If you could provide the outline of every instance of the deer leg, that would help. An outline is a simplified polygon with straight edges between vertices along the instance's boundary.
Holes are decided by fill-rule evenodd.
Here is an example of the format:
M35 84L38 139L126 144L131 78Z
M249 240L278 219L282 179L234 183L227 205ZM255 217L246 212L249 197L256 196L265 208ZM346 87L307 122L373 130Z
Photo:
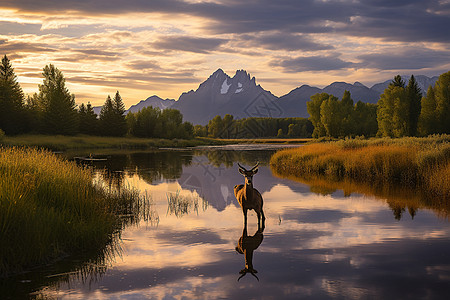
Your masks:
M244 226L246 229L247 225L247 209L243 209L244 219Z
M261 208L262 220L262 227L264 230L265 226L265 218L266 220L264 213L262 209Z

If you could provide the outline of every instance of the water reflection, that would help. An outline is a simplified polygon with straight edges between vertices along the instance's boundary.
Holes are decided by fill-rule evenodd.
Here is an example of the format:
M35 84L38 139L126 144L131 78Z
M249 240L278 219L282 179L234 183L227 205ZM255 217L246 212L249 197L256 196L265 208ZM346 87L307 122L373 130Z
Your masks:
M400 220L408 214L412 220L420 209L429 209L435 212L436 216L448 219L450 216L450 202L443 199L439 199L423 192L421 188L413 188L403 187L398 185L382 184L374 182L368 183L364 183L347 180L337 181L327 180L323 178L311 176L305 177L301 177L290 175L278 174L273 170L275 177L284 178L303 183L309 186L311 192L322 195L329 195L341 190L345 197L350 197L351 195L360 194L370 196L375 196L375 198L386 203L391 210L395 220Z
M435 216L448 214L444 207L427 204L416 191L399 191L391 187L357 187L317 181L301 182L273 176L267 164L271 151L213 151L188 150L184 151L156 151L148 153L105 153L106 161L93 162L92 166L100 177L108 178L109 172L120 174L122 184L135 186L148 195L151 204L148 216L127 224L120 234L120 252L107 261L95 260L95 256L60 261L65 267L52 265L2 282L2 297L8 299L26 298L30 292L51 298L90 299L161 299L186 298L209 299L219 298L238 299L264 298L273 299L335 299L446 298L450 292L450 226L446 219ZM253 165L258 159L261 163L253 183L263 197L266 228L258 228L256 222L248 221L248 228L242 226L242 211L231 187L244 180L238 172L238 161L245 165ZM91 274L83 279L72 272L85 265L93 267ZM249 210L249 220L255 220L258 216ZM259 283L252 275L259 276Z
M258 271L254 269L253 264L253 254L256 249L260 246L263 240L263 235L264 227L258 229L253 236L248 236L247 231L247 226L244 226L243 232L241 236L235 249L237 252L244 255L245 263L245 267L239 272L241 275L238 279L238 281L247 274L249 273L253 275L259 282L259 279L257 275Z

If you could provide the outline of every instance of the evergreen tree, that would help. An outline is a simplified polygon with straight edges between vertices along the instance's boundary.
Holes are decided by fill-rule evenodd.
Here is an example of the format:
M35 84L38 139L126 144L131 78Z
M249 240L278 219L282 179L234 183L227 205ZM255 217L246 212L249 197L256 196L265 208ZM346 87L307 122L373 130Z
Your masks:
M16 76L9 60L5 54L0 65L0 128L7 134L16 134L24 130L24 119L23 121L24 113L24 94L17 80L17 76Z
M394 80L388 85L393 86L404 88L405 88L405 83L402 79L400 75L396 75L394 78Z
M77 114L75 102L75 96L69 92L65 85L65 79L61 71L57 69L54 65L50 64L45 67L42 73L44 77L43 84L39 86L39 93L37 96L40 105L43 109L43 128L45 132L53 134L73 135L73 134L77 133L78 127L77 120Z
M127 130L127 121L126 123L124 112L125 114L125 106L123 102L122 98L119 93L119 91L117 91L112 101L113 101L113 109L115 116L113 124L110 125L113 126L115 130L115 134L114 135L118 136L122 136L126 134Z
M418 85L413 75L411 75L410 79L406 88L406 92L409 106L409 136L416 136L417 134L418 122L421 109L421 101L422 95L421 90Z
M99 118L100 131L100 135L110 136L114 136L116 135L116 131L113 125L115 122L116 116L113 103L110 96L108 94L108 96L103 106L102 106Z
M89 102L86 106L83 102L80 106L78 111L79 119L79 132L85 134L92 135L96 135L98 132L97 127L98 129L98 121L97 116L94 111L92 106Z

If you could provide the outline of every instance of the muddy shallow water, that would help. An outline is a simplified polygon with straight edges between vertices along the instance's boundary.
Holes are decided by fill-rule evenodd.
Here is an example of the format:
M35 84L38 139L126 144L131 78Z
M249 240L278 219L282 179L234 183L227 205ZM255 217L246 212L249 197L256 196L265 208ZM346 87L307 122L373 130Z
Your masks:
M446 299L450 291L450 223L441 213L423 208L393 207L386 198L358 194L348 194L338 189L313 193L308 185L285 179L274 177L267 163L274 150L272 146L249 151L249 147L172 150L104 155L106 161L91 162L99 177L112 186L124 184L135 187L148 196L151 206L145 218L124 228L119 242L106 260L96 261L89 257L70 258L13 278L3 280L2 291L7 298L26 297L81 299L177 299L190 298L213 299L219 298L234 299L399 299ZM265 230L258 232L256 213L249 212L247 233L243 232L243 214L233 194L234 185L243 183L244 178L238 173L237 161L249 167L260 160L259 172L254 176L254 186L263 196L266 219ZM245 257L236 250L240 239L253 254L252 263L257 273L243 276L239 273L245 266Z

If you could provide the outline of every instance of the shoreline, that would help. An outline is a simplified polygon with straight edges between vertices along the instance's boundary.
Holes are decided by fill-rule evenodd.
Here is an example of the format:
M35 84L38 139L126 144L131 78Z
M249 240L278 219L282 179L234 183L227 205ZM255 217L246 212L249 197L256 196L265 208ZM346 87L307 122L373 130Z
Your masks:
M82 135L71 136L53 135L29 135L5 136L0 140L0 146L7 147L30 147L43 148L55 151L80 150L101 149L145 149L150 150L162 148L178 148L202 146L217 146L246 143L249 144L302 144L311 141L311 139L284 139L272 138L250 139L222 139L202 137L198 137L191 139L171 139L124 137L110 137Z

